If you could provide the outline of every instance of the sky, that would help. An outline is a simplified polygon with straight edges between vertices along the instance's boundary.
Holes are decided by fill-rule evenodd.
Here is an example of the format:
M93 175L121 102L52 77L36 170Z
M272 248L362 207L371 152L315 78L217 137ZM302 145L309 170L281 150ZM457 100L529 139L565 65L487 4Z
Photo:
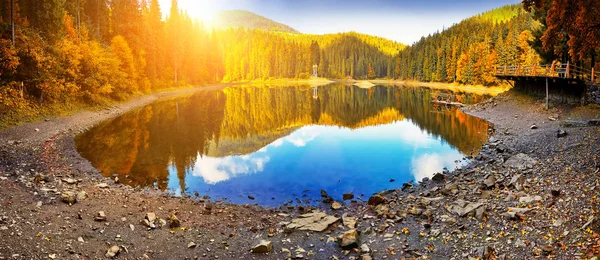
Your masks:
M192 17L214 17L215 12L229 10L247 10L292 27L303 33L314 34L321 34L353 31L383 37L410 45L422 37L451 26L466 18L503 5L518 3L522 0L361 0L215 0L179 0L179 7L185 9ZM168 13L172 0L159 0L162 11Z

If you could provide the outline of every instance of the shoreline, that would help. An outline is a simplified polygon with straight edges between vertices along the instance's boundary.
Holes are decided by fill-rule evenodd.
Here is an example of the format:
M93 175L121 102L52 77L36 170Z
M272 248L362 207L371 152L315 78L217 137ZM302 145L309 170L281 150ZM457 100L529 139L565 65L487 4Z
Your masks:
M435 259L460 258L505 254L512 259L529 258L546 254L561 257L584 256L589 253L574 245L562 250L561 240L547 241L543 232L549 232L555 239L567 231L568 245L582 243L589 246L599 240L582 228L599 208L591 197L598 193L594 186L600 179L596 162L600 162L600 130L596 127L565 128L568 136L556 138L556 129L562 129L559 122L566 119L588 119L599 111L570 111L563 107L545 111L537 101L509 92L484 102L464 108L465 112L487 120L495 125L495 137L486 144L479 155L463 168L419 184L404 184L396 191L382 191L380 203L344 202L342 210L334 210L325 204L317 209L342 219L325 232L290 231L286 224L306 212L308 208L265 208L254 205L238 205L211 202L200 198L176 197L158 190L133 188L105 178L77 153L73 138L80 130L162 98L229 86L225 84L156 94L139 98L105 110L79 112L74 115L21 125L0 131L0 203L7 206L0 209L0 235L18 237L13 240L0 242L0 256L30 258L81 256L102 259L110 245L119 245L122 258L142 258L146 256L157 259L190 257L249 258L279 259L299 255L310 259L343 258L346 253L338 244L339 236L355 229L359 231L357 246L365 245L368 250L349 251L347 256L381 258L428 256ZM148 229L140 223L150 211L167 221L173 212L181 222L181 227ZM538 162L525 165L523 170L516 171L505 163L518 154L524 154ZM273 242L273 252L267 255L250 253L250 248L262 239ZM85 192L88 196L70 206L60 200L65 191ZM512 214L522 219L515 220L505 214L510 207L530 210ZM349 228L344 214L355 217L358 223ZM597 233L600 222L592 220L588 226ZM560 196L549 195L551 190L559 190ZM100 210L107 216L96 220ZM568 168L578 175L569 174ZM552 180L556 172L562 173Z

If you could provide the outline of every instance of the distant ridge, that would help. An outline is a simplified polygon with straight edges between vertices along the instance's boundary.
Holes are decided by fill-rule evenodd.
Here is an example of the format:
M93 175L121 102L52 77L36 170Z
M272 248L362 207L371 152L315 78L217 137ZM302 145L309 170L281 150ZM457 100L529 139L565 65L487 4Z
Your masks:
M291 27L284 24L279 23L257 14L248 11L242 10L232 10L220 12L217 16L215 26L220 29L231 28L239 28L241 27L249 29L260 29L265 31L298 34L300 34L300 32Z

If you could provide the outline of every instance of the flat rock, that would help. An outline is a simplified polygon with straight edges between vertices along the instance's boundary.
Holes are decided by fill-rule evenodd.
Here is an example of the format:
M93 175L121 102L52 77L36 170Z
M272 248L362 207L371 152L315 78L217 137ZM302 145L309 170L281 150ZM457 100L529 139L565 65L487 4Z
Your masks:
M536 160L525 154L521 153L518 154L511 157L505 162L505 166L519 170L524 170L532 168L536 163L537 165L537 160Z
M316 211L316 212L304 214L299 217L300 218L293 219L291 223L285 227L292 230L305 230L312 231L321 232L325 230L332 224L340 220L339 218L332 216L320 211Z
M101 183L94 186L97 186L95 187L102 188L107 188L110 186L106 183Z
M252 253L263 254L271 252L272 248L272 242L267 240L261 240L260 243L252 247L251 251Z
M542 200L542 197L537 195L535 196L530 196L520 197L518 202L528 204L537 202Z

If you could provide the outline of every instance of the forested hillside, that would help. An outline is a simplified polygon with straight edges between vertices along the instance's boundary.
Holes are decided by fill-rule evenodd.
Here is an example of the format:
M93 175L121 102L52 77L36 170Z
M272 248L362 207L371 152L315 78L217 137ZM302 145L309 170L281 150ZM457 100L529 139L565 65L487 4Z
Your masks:
M421 81L454 82L454 81L466 84L476 84L491 85L497 83L493 74L497 65L521 65L539 64L541 58L532 47L530 42L534 40L533 33L541 24L533 19L533 15L525 12L521 5L511 5L492 10L465 20L443 31L423 38L418 42L402 51L397 57L393 76L396 78Z

